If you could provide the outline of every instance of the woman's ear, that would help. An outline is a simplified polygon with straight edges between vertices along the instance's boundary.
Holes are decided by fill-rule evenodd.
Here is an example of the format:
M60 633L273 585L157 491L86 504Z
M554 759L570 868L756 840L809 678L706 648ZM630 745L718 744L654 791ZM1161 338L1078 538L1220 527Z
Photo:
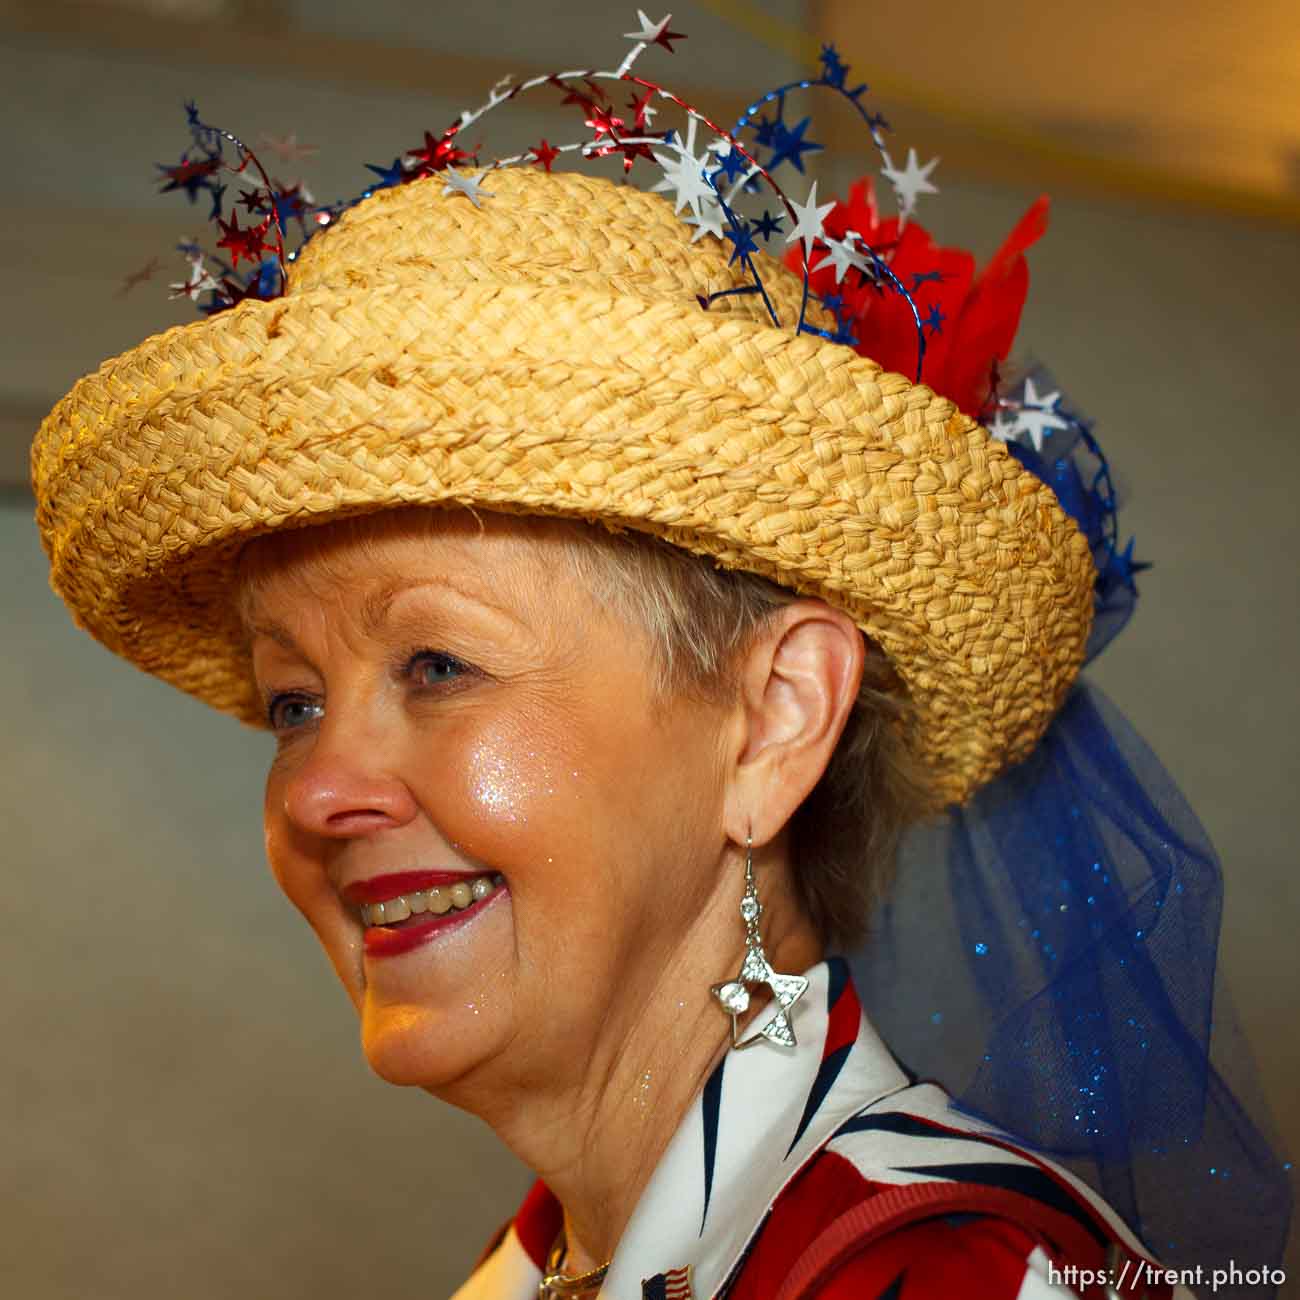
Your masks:
M802 599L784 606L759 635L739 665L740 691L736 706L734 754L728 781L726 832L742 844L751 825L754 844L764 844L781 830L823 775L858 695L865 657L864 635L846 614L817 599Z

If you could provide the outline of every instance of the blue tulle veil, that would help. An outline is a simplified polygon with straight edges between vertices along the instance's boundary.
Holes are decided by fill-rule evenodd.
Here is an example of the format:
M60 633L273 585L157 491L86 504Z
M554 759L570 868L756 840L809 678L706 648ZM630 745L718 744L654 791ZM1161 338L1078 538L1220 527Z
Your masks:
M944 1084L961 1108L1014 1132L1088 1181L1121 1213L1163 1265L1178 1269L1279 1266L1292 1213L1291 1169L1271 1135L1253 1064L1216 970L1224 875L1213 845L1167 771L1109 698L1081 677L1032 755L932 824L915 828L903 849L897 888L876 915L868 941L851 958L868 1011L906 1069ZM1132 545L1120 550L1115 531L1115 494L1103 454L1085 421L1062 410L1070 426L1043 441L1042 453L1015 443L1011 451L1048 483L1091 540L1099 577L1090 660L1114 638L1134 609ZM1276 1287L1231 1285L1217 1287L1217 1296L1273 1294Z

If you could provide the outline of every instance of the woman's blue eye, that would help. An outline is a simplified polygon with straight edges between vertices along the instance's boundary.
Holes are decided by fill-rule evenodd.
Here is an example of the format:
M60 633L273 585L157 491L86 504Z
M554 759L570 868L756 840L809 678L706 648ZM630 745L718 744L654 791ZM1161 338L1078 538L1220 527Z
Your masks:
M428 651L418 651L406 661L404 672L409 675L414 669L420 685L430 685L440 681L448 681L450 677L441 676L432 680L425 678L423 666L429 665L450 670L452 675L459 675L462 669L460 663L451 656L442 652ZM418 670L416 665L422 665Z
M399 660L396 668L401 677L414 680L417 686L430 687L452 681L466 672L463 664L444 652L421 650ZM306 718L293 718L293 709L309 709L317 707L313 697L293 692L275 694L267 703L266 716L270 728L276 732L296 730ZM435 676L426 675L429 669L437 670Z
M272 731L295 730L297 723L285 720L285 711L298 707L311 707L312 703L311 698L291 693L282 693L272 697L267 704L266 717Z

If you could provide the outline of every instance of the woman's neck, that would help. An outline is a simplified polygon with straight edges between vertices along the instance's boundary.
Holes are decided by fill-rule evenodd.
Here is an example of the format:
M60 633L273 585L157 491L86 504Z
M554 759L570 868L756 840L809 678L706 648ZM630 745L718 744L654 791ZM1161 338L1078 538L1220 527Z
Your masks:
M621 988L611 990L608 1013L584 1061L567 1061L543 1078L474 1077L438 1091L439 1096L482 1117L521 1161L539 1175L563 1207L567 1251L563 1271L577 1275L609 1261L655 1168L689 1108L731 1043L731 1022L712 995L710 986L737 976L745 947L733 888L725 918L710 907L697 928L629 973ZM800 974L822 958L821 944L792 898L770 904L765 890L763 946L775 970ZM770 994L754 990L745 1023L765 1014Z

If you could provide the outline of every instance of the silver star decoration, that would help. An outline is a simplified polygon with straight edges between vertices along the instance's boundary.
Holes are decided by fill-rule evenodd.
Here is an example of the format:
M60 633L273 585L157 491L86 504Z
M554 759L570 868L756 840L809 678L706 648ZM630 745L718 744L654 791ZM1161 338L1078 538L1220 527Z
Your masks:
M459 193L466 195L477 207L481 207L480 198L494 197L494 193L480 189L485 173L480 172L470 176L461 173L449 167L443 173L446 179L442 192L444 196Z
M747 842L745 891L740 904L740 912L746 928L746 953L737 978L712 986L711 991L731 1018L733 1049L744 1049L765 1039L784 1047L795 1047L797 1042L790 1014L793 1007L809 986L806 977L776 973L763 951L758 923L763 910L756 891L752 868L752 856ZM750 1001L749 984L767 984L777 1005L776 1014L755 1033L742 1041L739 1036L739 1018L749 1010Z
M797 1042L790 1014L791 1009L808 988L807 977L776 973L764 956L749 953L738 979L713 986L711 991L732 1019L732 1048L743 1049L765 1039L782 1046L795 1047ZM742 1040L739 1036L739 1017L749 1009L750 995L746 983L767 984L778 1006L777 1012L759 1031Z
M836 283L841 283L848 268L853 267L865 273L869 270L868 262L857 252L855 244L861 237L856 231L847 231L843 240L823 239L829 251L830 262L834 266Z
M909 216L914 212L917 199L921 193L938 193L938 188L929 182L929 175L940 160L937 156L921 167L915 149L909 148L906 166L901 171L896 168L888 153L884 152L884 165L880 171L891 182L897 197L901 215Z
M173 292L168 296L173 299L185 296L195 301L201 292L218 290L219 284L206 269L205 259L202 254L189 255L190 273L188 280L183 283L173 283L168 286Z
M1015 421L1007 417L1004 409L1000 408L995 413L993 421L989 427L989 432L995 440L1008 442L1015 438L1017 430Z
M674 213L680 213L683 207L690 206L695 217L700 218L704 209L717 206L717 195L705 173L706 165L703 157L696 157L694 153L698 121L692 116L689 121L685 143L677 145L674 153L653 152L654 158L664 170L665 176L651 188L655 192L673 191L675 195Z
M1057 414L1056 405L1060 397L1059 391L1041 396L1037 393L1033 379L1026 379L1022 403L1015 415L1013 431L1017 435L1027 433L1031 439L1036 452L1041 452L1043 437L1055 430L1069 429L1069 423Z
M814 240L822 237L825 217L835 206L834 200L818 207L817 202L817 182L813 181L807 203L802 205L791 201L791 207L795 215L795 225L787 234L785 241L787 245L799 240L803 242L806 259L811 254L812 244Z
M669 25L672 15L668 14L656 23L652 22L643 11L637 9L637 17L641 24L641 31L623 34L628 39L640 41L648 44L656 42Z

